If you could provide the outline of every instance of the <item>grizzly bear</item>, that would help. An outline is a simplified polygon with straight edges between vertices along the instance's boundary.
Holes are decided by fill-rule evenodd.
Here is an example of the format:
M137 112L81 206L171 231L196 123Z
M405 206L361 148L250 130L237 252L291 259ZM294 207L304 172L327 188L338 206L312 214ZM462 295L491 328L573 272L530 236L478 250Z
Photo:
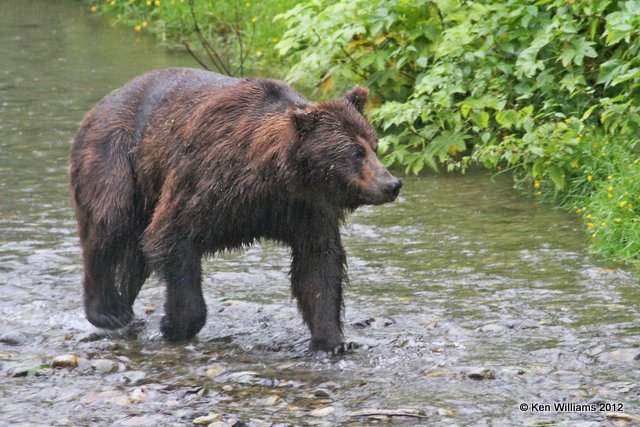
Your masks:
M221 251L246 247L259 239L272 239L291 248L292 263L290 271L292 293L311 334L310 350L344 349L341 319L343 287L347 279L345 251L341 242L340 227L347 213L363 205L376 205L393 201L399 194L402 181L391 175L378 159L376 134L362 114L368 91L358 86L343 97L314 105L284 82L252 78L238 79L189 68L172 68L153 71L136 78L105 97L87 115L75 136L70 159L70 190L75 206L84 264L84 301L86 316L95 327L120 328L133 319L132 305L149 274L154 270L166 287L166 300L160 328L165 339L174 342L192 339L205 324L206 307L201 288L201 258Z

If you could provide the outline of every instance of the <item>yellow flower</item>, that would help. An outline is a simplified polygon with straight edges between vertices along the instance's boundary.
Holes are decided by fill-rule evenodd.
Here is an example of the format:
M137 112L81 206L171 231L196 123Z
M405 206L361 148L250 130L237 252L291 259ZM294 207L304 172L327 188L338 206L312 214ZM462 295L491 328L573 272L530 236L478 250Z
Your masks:
M92 13L96 13L97 11L97 6L93 5L95 6L91 6L90 10Z
M627 205L628 209L632 209L633 205L632 207L632 204L629 204Z
M571 119L570 118L566 118L564 121L566 122L564 123L568 123L566 124L570 123Z
M591 219L592 218L592 214L588 214L584 217L587 219Z
M577 142L580 142L581 140L581 136L579 135L578 134L575 138Z
M586 179L587 179L588 182L591 182L593 178L592 175L588 175Z
M112 0L110 3L111 6L115 6L116 4L116 0Z
M594 224L592 223L587 223L587 227L590 229L593 229L594 228Z
M147 7L148 6L152 6L152 0L151 2L150 0L146 2Z
M534 188L538 189L539 187L540 189L540 184L539 180L534 180Z
M607 226L606 225L606 222L602 221L604 222L601 222L600 226L603 227Z
M259 50L257 51L256 52L256 57L258 57L258 58L262 56L264 54Z
M619 203L619 205L622 209L623 208L627 205L627 201L624 201L623 199L623 201Z
M142 29L141 25L136 25L134 28L134 29L136 32L140 32Z
M257 17L253 17L251 20L251 23L254 24L257 22Z
M613 191L613 187L612 186L608 186L607 189L609 192Z
M277 43L279 39L277 37L273 37L275 38L272 38L272 42L275 43Z
M607 175L607 180L611 180L612 178L612 177L610 174L608 177Z
M613 198L613 194L612 193L608 193L607 196L609 198Z
M597 236L597 233L592 233L591 237L594 238L598 237Z
M147 21L143 21L141 25L143 29L144 28L147 28L148 24L148 22Z
M617 223L621 223L622 221L622 219L618 218L614 219L614 222Z
M154 6L160 6L161 3L160 0L155 0L154 4L156 5Z

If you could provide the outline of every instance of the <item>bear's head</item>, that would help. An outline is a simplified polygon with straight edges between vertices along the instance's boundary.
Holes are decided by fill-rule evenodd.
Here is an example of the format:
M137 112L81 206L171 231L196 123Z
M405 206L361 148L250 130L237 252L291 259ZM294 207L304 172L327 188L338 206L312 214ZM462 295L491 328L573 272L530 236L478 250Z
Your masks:
M377 157L378 142L373 128L363 116L363 109L368 96L368 90L357 86L341 98L314 105L295 108L290 111L292 122L297 135L296 148L294 158L304 184L333 204L345 208L353 209L362 205L376 205L394 201L398 195L402 184L401 180L391 175Z

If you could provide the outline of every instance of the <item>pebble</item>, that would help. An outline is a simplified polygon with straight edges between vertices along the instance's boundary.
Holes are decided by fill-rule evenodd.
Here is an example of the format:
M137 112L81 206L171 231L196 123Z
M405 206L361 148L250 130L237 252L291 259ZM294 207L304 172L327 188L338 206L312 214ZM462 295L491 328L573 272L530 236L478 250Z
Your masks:
M441 416L448 417L452 417L456 415L456 413L454 410L447 408L442 407L437 409L437 413Z
M315 409L310 412L310 415L314 417L325 417L334 413L336 408L329 406L326 407L320 408Z
M471 379L478 380L491 379L495 379L495 373L492 369L488 368L483 368L472 368L468 371L467 376Z
M314 392L314 396L316 397L327 398L331 398L331 394L329 391L329 390L322 388L317 388Z
M162 424L162 416L158 415L144 415L140 416L135 416L121 421L117 423L117 425L128 426L156 426Z
M492 333L501 332L507 329L507 327L503 325L496 323L491 323L480 326L476 329L477 331L485 333Z
M144 402L148 400L148 395L143 388L137 388L131 393L130 398L130 400L134 403L140 403Z
M226 372L228 370L225 366L219 364L208 366L206 372L206 376L210 378L214 378Z
M618 362L625 362L636 361L640 360L640 350L636 348L632 349L628 349L616 350L602 356L609 361Z
M327 381L320 384L318 384L317 388L320 389L332 389L334 390L339 389L342 387L339 383L331 381Z
M124 382L130 385L134 385L138 384L146 378L146 373L142 371L128 371L123 374Z
M80 358L77 354L66 354L64 355L56 356L51 362L51 367L54 368L58 367L65 368L77 368Z
M265 406L272 406L276 404L280 401L280 397L276 395L272 395L259 400L256 402L258 405Z
M209 415L203 416L198 417L193 420L193 424L198 425L205 425L209 426L216 421L220 419L221 415L216 413L210 413Z
M10 331L0 335L0 342L10 345L17 346L24 344L27 340L27 337L23 334L19 332L15 331Z
M96 371L101 373L105 373L105 374L114 372L118 370L118 365L116 362L106 359L98 359L91 362L91 368Z
M25 367L14 367L8 371L8 375L11 377L16 377L14 378L30 376L29 375L31 372L32 376L35 372L35 368Z

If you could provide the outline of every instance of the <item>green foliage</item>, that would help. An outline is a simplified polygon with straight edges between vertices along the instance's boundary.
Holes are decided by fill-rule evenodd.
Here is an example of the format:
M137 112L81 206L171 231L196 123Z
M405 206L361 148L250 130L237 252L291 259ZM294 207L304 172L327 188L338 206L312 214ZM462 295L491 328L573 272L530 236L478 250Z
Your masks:
M511 171L520 185L534 185L536 194L567 204L596 193L608 175L618 176L627 193L639 196L638 180L626 181L625 174L637 174L638 143L640 126L640 1L599 0L509 0L502 2L487 0L386 0L375 2L364 0L309 0L276 17L289 27L276 48L293 64L287 79L321 87L323 91L354 81L369 87L373 95L368 114L381 133L380 145L386 165L400 165L408 172L419 173L424 167L463 170L474 162L499 171ZM639 259L638 223L631 222L624 241L635 235L635 244L625 243L623 257ZM598 232L602 242L620 238L617 233ZM611 215L608 203L597 216ZM595 147L609 141L604 151ZM625 228L620 220L617 230Z
M275 0L255 1L237 0L218 2L203 0L193 0L195 18L204 40L215 49L226 69L218 70L229 74L240 75L240 67L256 70L278 63L279 59L273 48L284 29L283 25L273 24L272 19L275 14L285 11L296 3L294 0ZM186 42L208 67L214 68L199 35L194 28L194 22L188 0L112 0L108 1L84 0L91 11L112 17L119 23L141 33L152 33L170 46L183 49Z

